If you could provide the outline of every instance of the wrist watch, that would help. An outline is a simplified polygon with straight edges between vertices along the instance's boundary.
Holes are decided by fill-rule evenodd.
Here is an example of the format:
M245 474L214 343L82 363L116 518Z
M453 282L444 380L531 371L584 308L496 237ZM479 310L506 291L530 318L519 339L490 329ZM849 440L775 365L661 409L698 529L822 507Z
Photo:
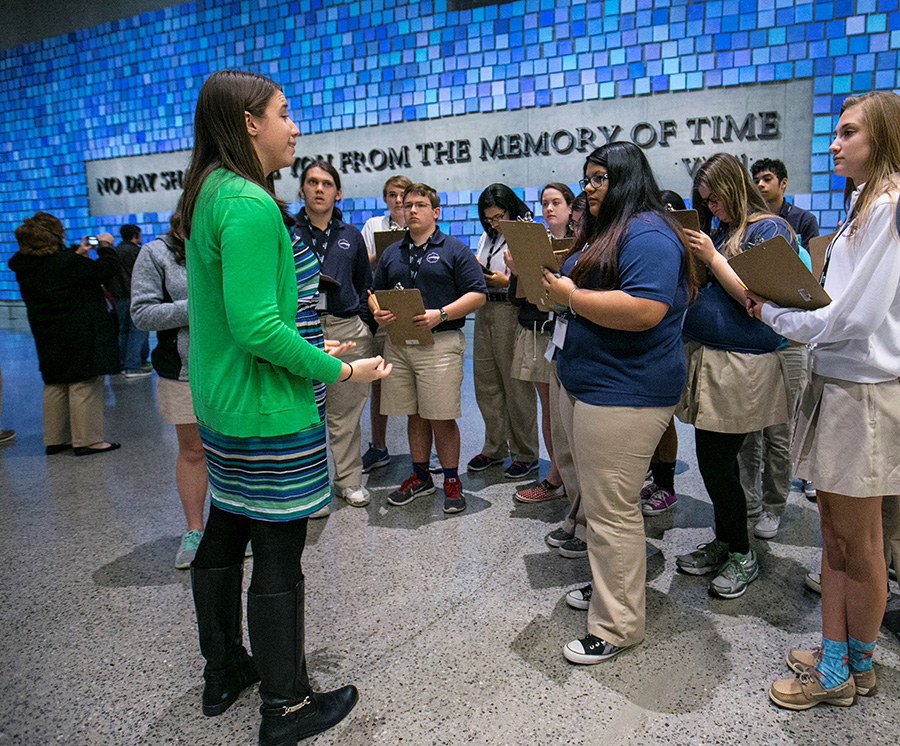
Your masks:
M448 321L449 317L445 310L442 308L439 309L440 321L442 323Z

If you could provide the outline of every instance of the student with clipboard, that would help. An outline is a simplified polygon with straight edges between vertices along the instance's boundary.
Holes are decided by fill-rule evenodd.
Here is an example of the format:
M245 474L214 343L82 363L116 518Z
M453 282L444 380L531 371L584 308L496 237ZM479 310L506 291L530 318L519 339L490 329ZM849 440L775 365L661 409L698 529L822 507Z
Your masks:
M897 215L900 187L900 97L887 91L845 98L831 147L835 174L845 177L849 216L828 248L821 281L832 302L811 312L781 307L747 292L749 312L781 334L812 346L813 375L798 407L792 450L798 476L815 482L823 535L822 590L822 647L818 657L805 650L790 649L786 661L799 677L773 682L768 696L778 705L793 710L807 709L822 702L852 706L858 694L870 694L876 686L872 656L885 608L887 580L885 560L898 563L900 523L900 466L897 455L900 442L900 226Z

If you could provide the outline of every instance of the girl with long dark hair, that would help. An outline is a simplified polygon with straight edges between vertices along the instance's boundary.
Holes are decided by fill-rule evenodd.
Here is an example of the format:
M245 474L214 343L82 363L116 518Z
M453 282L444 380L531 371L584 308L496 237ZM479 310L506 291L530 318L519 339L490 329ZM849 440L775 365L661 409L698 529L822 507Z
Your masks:
M572 452L587 525L587 544L593 583L588 612L588 635L565 645L564 656L573 663L594 664L613 657L642 641L645 629L646 549L639 493L653 452L671 417L686 377L680 323L695 287L690 259L686 256L680 227L665 212L654 176L641 149L630 143L611 143L594 150L586 160L582 185L587 193L588 211L559 277L545 269L544 286L548 297L567 312L564 345L557 351L561 415Z
M473 373L476 399L485 425L485 438L481 452L469 461L467 467L469 471L480 472L494 465L501 465L508 454L513 462L504 472L508 479L521 479L538 468L537 410L535 389L530 383L513 377L511 372L517 324L517 308L508 299L509 270L504 261L505 240L498 227L501 221L530 217L530 211L507 185L493 183L483 191L478 200L479 218L484 229L476 253L488 287L487 302L475 312L473 362Z
M556 461L551 426L551 409L557 406L555 401L551 403L550 387L556 371L545 355L553 323L548 313L524 299L516 298L517 279L514 273L510 279L510 300L518 306L518 326L515 339L512 366L514 378L532 382L538 395L541 409L541 431L550 460L550 466L546 476L536 484L518 490L514 496L517 501L529 503L541 502L566 496L566 488ZM567 185L552 181L541 190L540 199L543 220L551 237L556 239L575 238L570 226L571 218L571 205L575 197ZM507 263L512 266L510 256Z
M389 371L380 357L345 363L298 335L295 319L298 309L298 279L309 275L309 262L296 262L285 223L290 220L283 203L275 197L272 173L292 164L297 128L289 117L286 97L275 83L261 75L229 70L212 73L200 90L195 113L195 145L186 181L182 207L186 243L190 330L190 385L208 467L211 504L206 528L191 569L201 651L206 659L203 711L208 715L221 715L258 676L262 701L261 746L282 746L332 727L352 709L359 695L352 685L325 694L311 691L304 649L304 582L301 561L309 515L330 502L323 414L314 397L313 381L369 381L386 376ZM252 539L255 558L247 605L252 661L243 648L241 627L242 565L246 544Z

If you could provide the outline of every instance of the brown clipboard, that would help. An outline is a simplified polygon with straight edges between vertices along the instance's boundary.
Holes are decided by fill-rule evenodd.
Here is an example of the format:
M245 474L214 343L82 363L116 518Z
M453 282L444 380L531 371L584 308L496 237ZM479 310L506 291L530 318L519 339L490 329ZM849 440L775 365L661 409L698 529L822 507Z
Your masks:
M680 224L682 228L700 232L699 214L697 210L676 210L670 212L671 216Z
M557 258L560 271L567 255L574 241L574 237L566 237L561 239L557 238L551 238L551 245L554 256Z
M826 306L832 301L787 241L781 236L777 236L752 247L728 261L746 287L754 293L783 307L812 310Z
M380 309L390 311L396 317L395 321L389 324L385 328L393 345L397 346L434 345L433 334L431 330L417 328L411 319L426 312L419 289L414 288L399 290L380 290L375 292L376 300Z
M386 248L390 245L403 239L405 233L405 229L393 229L386 231L378 231L374 232L374 238L376 261L380 258Z
M834 231L826 235L815 237L809 240L809 246L805 247L809 251L811 262L811 269L812 273L815 278L820 278L824 265L827 248L838 231Z
M523 297L543 311L551 311L551 305L547 301L542 284L542 271L544 267L558 273L560 261L554 254L549 236L544 225L539 223L518 221L501 221L499 227L504 236L517 270L518 278L517 297Z

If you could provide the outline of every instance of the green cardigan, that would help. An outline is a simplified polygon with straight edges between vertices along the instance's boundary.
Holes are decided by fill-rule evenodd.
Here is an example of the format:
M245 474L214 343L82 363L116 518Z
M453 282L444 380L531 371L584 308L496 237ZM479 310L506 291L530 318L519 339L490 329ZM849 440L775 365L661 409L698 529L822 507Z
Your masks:
M295 324L298 296L291 241L276 203L262 188L222 168L205 179L193 213L191 235L187 243L188 312L191 335L189 354L190 383L195 414L202 423L220 433L238 437L273 436L294 433L319 421L310 379L332 384L340 374L342 362L306 342L298 333Z

